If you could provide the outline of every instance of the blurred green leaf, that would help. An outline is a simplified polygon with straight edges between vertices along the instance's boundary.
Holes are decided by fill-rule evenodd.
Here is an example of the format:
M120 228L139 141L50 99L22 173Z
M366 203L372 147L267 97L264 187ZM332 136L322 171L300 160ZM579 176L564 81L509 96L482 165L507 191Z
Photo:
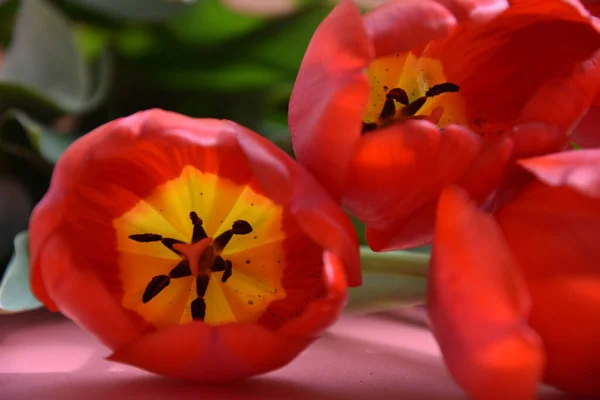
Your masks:
M244 35L255 30L264 24L267 19L263 17L252 16L238 13L228 8L219 0L203 0L198 2L185 13L167 22L166 28L175 38L183 43L208 47L218 45L225 41Z
M296 73L299 68L307 47L316 29L323 20L331 12L332 6L325 4L314 3L286 18L278 20L264 29L256 36L252 38L252 43L241 51L247 51L255 60Z
M68 21L55 7L44 0L23 0L16 20L12 42L7 53L3 68L0 72L0 111L17 106L29 109L32 102L49 108L57 112L82 112L97 106L106 96L110 79L110 55L105 51L99 59L97 67L98 79L94 79L94 73L87 65L82 54L77 47L72 30Z
M13 118L19 122L25 131L30 142L35 150L47 161L54 164L71 143L77 139L78 135L68 134L57 134L50 129L33 120L24 113L17 111L12 111L6 116Z
M18 312L30 310L38 308L42 306L40 302L36 300L31 292L30 285L29 256L28 247L29 243L28 238L28 233L24 231L16 236L14 240L15 251L13 257L9 263L6 271L0 284L0 312Z
M268 87L275 81L281 80L283 76L281 72L259 63L248 62L247 60L241 60L236 63L227 63L221 64L213 62L208 63L189 68L184 67L180 67L173 70L169 67L162 73L156 73L156 83L165 88L183 90L210 90L228 92L235 92L251 90ZM175 73L168 73L169 70Z
M84 7L113 18L149 21L160 21L171 17L185 11L190 4L195 3L195 0L67 0L71 3Z

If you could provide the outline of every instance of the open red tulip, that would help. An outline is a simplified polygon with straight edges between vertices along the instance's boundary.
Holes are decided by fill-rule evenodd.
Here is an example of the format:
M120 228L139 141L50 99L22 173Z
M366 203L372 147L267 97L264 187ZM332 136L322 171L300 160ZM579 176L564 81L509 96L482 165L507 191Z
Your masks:
M578 1L556 0L473 1L457 0L390 0L362 16L351 0L345 0L337 6L316 31L307 50L296 81L289 107L289 122L296 156L352 214L367 225L367 242L376 251L406 248L426 243L431 240L436 205L441 189L451 183L459 184L480 202L488 197L504 174L507 161L564 149L574 126L586 112L600 86L599 33L588 13ZM531 134L531 124L550 125L540 134Z
M438 209L428 292L428 310L433 330L451 373L473 399L534 399L538 382L542 380L563 390L589 396L600 396L600 248L597 242L600 235L600 150L578 150L523 160L518 163L530 174L530 183L511 201L505 204L492 215L481 212L462 189L450 187L443 192Z
M49 190L32 215L29 227L33 293L50 309L60 311L94 335L115 352L110 359L176 378L210 382L229 381L265 372L288 363L336 319L346 300L346 285L357 286L361 280L357 240L353 226L342 210L304 169L268 140L230 121L192 118L159 110L150 110L105 124L76 141L58 161Z

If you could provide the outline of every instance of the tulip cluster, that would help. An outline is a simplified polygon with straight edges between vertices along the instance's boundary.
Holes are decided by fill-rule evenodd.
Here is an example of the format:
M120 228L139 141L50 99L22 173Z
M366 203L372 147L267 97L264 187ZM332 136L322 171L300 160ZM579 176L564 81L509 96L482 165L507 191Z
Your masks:
M454 378L473 399L534 399L540 381L577 394L600 395L600 247L600 149L600 81L600 22L578 0L389 0L363 15L351 0L343 0L319 26L306 51L289 104L289 123L297 162L261 136L229 121L191 118L159 110L141 112L100 127L75 142L58 161L48 193L37 206L30 222L32 290L47 308L64 313L114 351L110 358L171 377L208 382L230 381L269 371L288 363L337 318L346 301L347 288L362 284L357 236L342 208L367 225L366 240L374 251L400 250L432 243L427 307L433 332ZM572 143L589 149L572 150Z

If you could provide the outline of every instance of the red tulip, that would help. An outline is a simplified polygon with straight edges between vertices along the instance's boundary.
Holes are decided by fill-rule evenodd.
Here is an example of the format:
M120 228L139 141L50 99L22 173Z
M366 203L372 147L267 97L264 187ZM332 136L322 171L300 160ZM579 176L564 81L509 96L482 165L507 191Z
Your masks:
M449 369L460 385L475 399L534 399L537 383L542 380L563 390L586 395L600 395L600 248L597 241L600 236L600 150L580 150L523 160L518 163L530 174L530 182L515 198L490 215L480 212L463 190L456 187L447 188L442 194L438 208L428 291L428 309L433 331L439 343Z
M351 222L309 174L272 143L235 123L223 120L195 119L164 111L150 110L108 123L76 141L58 161L48 193L36 208L29 223L33 292L48 308L62 312L113 350L112 359L171 377L201 381L227 381L269 371L289 362L335 320L346 300L346 278L352 287L361 283L358 246Z
M588 108L600 84L600 66L595 53L600 46L600 35L585 9L577 1L545 0L502 1L428 0L390 0L363 16L350 0L339 4L317 30L306 52L290 101L289 119L296 156L350 212L367 225L367 242L376 251L413 247L431 241L436 204L441 188L450 183L460 184L478 201L486 200L504 176L507 161L564 149L568 135Z

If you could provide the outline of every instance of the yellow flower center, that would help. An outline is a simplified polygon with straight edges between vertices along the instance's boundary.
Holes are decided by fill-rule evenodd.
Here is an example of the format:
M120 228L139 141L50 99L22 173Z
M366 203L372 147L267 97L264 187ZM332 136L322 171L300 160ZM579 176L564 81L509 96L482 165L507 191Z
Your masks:
M199 320L213 325L231 322L256 322L272 302L287 296L281 283L286 260L282 241L287 237L282 229L282 207L256 191L249 185L242 185L213 174L204 173L191 166L186 166L179 177L160 186L147 198L139 202L135 207L113 221L117 234L121 283L124 289L122 304L125 308L135 311L158 328Z
M368 106L363 121L363 134L398 122L402 122L411 119L427 119L435 123L441 128L451 123L466 124L464 101L458 93L460 88L455 84L446 81L440 61L425 57L417 57L412 53L405 53L376 59L369 67L367 72L371 88Z

